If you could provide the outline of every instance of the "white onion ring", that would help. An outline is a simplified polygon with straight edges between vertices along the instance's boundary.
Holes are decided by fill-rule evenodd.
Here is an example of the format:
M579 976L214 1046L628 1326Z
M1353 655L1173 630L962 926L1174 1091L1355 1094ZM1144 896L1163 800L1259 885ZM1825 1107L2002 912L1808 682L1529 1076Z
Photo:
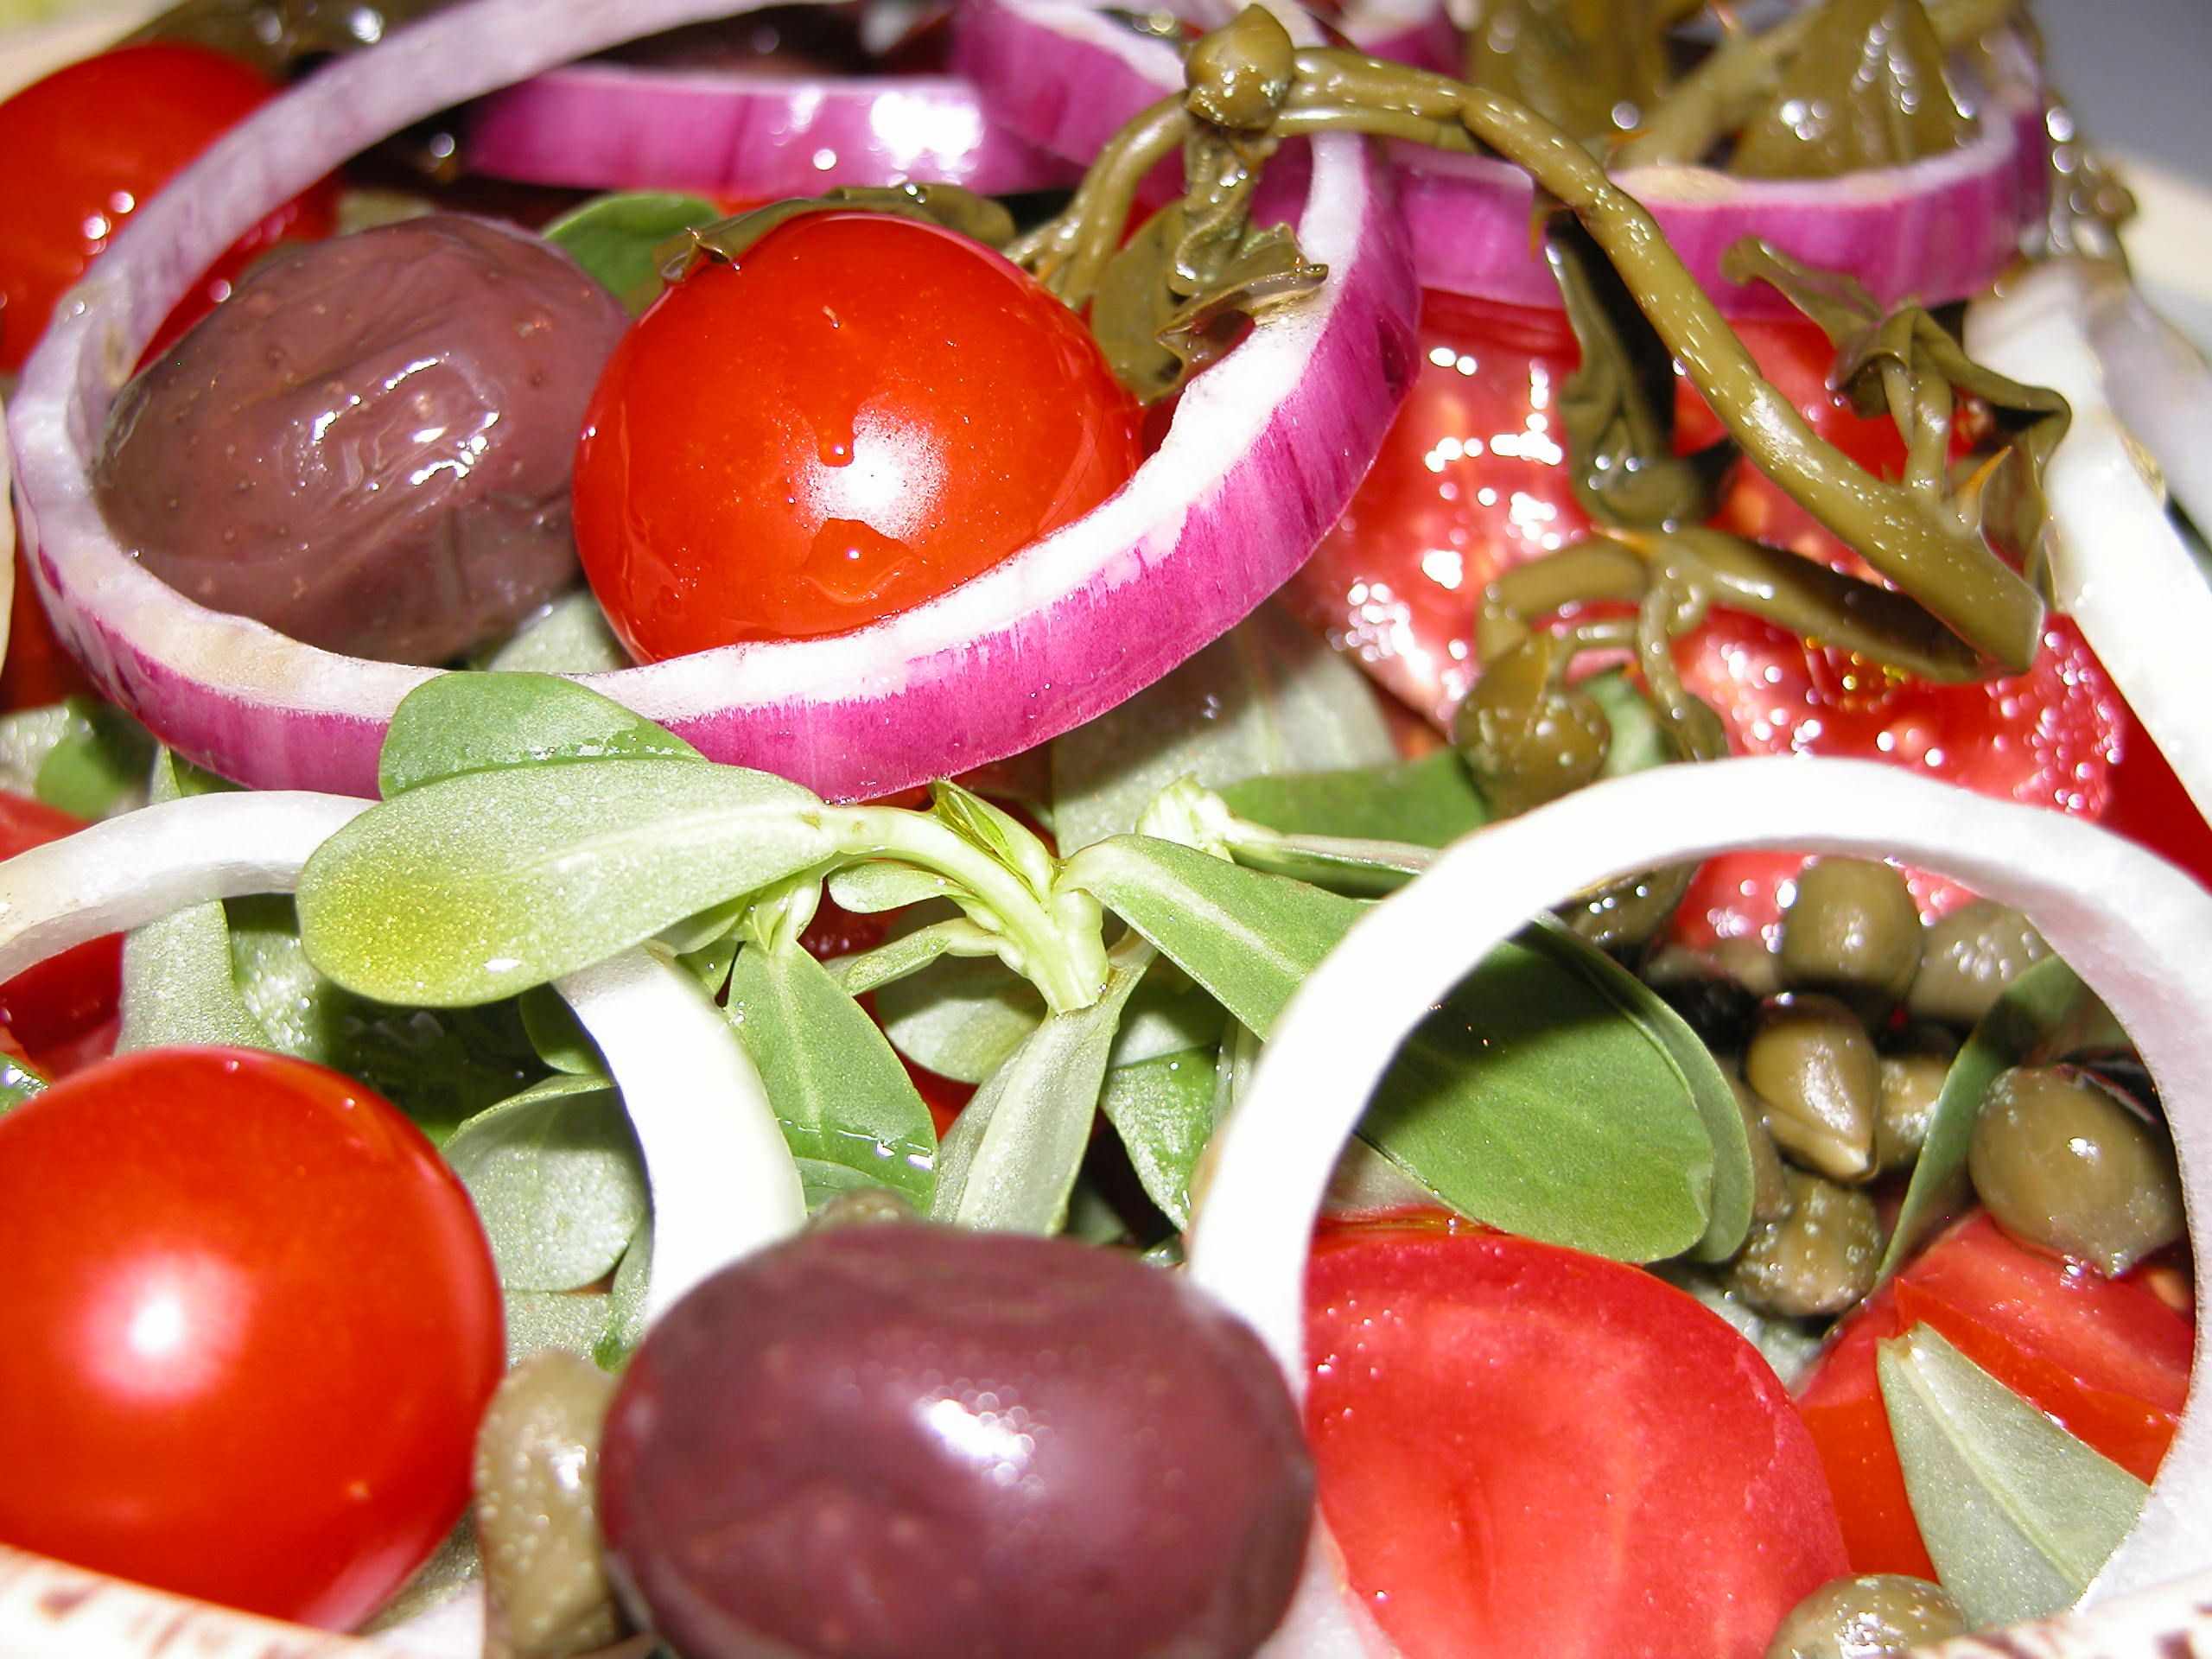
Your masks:
M1689 269L1733 317L1795 317L1795 308L1767 284L1738 285L1720 277L1720 256L1744 235L1760 235L1800 260L1854 276L1885 303L1914 297L1935 304L1982 289L2017 255L2023 228L2040 219L2045 203L2040 107L2018 93L1989 99L1980 133L1964 149L1912 164L1815 181L1744 180L1700 166L1626 168L1616 181L1650 210ZM957 20L954 63L979 88L992 115L1025 139L1058 155L1086 157L1156 92L1159 60L1174 60L1174 49L1063 0L991 0L963 7ZM1557 287L1530 233L1534 190L1525 172L1508 162L1398 143L1390 146L1421 287L1555 311ZM1082 56L1039 48L1046 31L1090 48ZM1416 61L1416 50L1399 37L1394 46Z
M1256 1327L1300 1400L1306 1395L1303 1287L1309 1238L1332 1166L1402 1040L1482 956L1523 926L1533 910L1592 882L1652 866L1752 848L1908 859L2024 910L2127 1027L2167 1106L2193 1227L2212 1225L2212 895L2156 856L2096 827L2033 809L1985 798L1872 762L1774 758L1659 768L1594 786L1461 840L1413 884L1364 917L1294 995L1263 1053L1250 1090L1218 1135L1211 1179L1189 1240L1192 1275ZM2212 1564L2212 1409L2206 1407L2212 1327L2199 1324L2189 1407L2137 1526L2091 1586L2087 1602L2145 1588ZM2201 1306L2212 1294L2212 1251L2197 1252L2196 1291ZM1312 1574L1300 1596L1326 1599L1336 1587Z
M887 186L918 180L948 182L993 195L1071 185L1080 169L1034 149L985 118L972 87L951 75L800 77L766 71L661 69L590 61L553 70L490 96L469 117L463 155L472 171L525 182L603 189L675 189L745 200L810 194L836 185Z
M1187 391L1165 442L1125 488L1090 513L941 599L852 634L826 639L733 646L584 682L679 733L712 757L768 768L837 799L880 794L1026 749L1126 699L1234 625L1287 578L1341 510L1377 448L1410 369L1415 289L1384 172L1357 139L1318 140L1300 238L1332 278L1312 303L1276 312ZM353 658L301 645L255 622L202 610L156 579L110 537L92 499L87 469L113 397L173 300L239 232L364 144L427 114L626 37L732 10L727 0L476 0L398 33L376 51L332 63L234 130L141 212L69 298L26 371L9 423L35 574L57 628L97 683L187 756L247 785L372 792L377 750L396 703L431 671Z

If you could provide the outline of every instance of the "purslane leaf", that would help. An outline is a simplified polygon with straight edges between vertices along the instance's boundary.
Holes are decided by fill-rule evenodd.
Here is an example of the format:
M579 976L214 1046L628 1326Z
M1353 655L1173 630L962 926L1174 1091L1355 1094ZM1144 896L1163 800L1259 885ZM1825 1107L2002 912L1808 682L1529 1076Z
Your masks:
M2139 1516L2148 1485L2065 1430L1958 1351L1931 1326L1923 1325L1877 1346L1878 1376L1914 1516L1942 1581L1975 1627L2005 1624L2058 1611L2075 1601Z
M996 957L1003 942L963 918L955 918L922 926L896 936L871 950L835 959L824 964L837 984L850 995L860 996L916 975L942 957Z
M812 794L772 776L695 760L621 758L547 768L502 767L426 782L361 815L319 849L304 870L298 899L303 938L316 967L338 982L379 1001L445 1007L496 1000L604 959L691 915L823 862L836 850Z
M677 193L639 191L603 195L585 202L545 226L543 235L569 253L582 269L617 297L633 317L642 313L663 290L660 251L668 240L689 229L710 225L723 216L719 207L704 198Z
M1487 811L1463 760L1451 748L1442 748L1420 760L1349 768L1262 775L1222 785L1217 791L1237 817L1290 835L1402 842L1439 849L1487 821Z
M388 800L429 783L479 771L573 760L650 757L698 759L696 749L665 729L574 682L545 674L516 672L499 674L448 674L427 682L405 696L396 709L379 757L378 792Z
M469 1119L445 1143L445 1157L467 1188L490 1241L503 1287L510 1291L567 1291L593 1284L617 1266L647 1211L647 1191L636 1144L614 1089L603 1080L559 1075Z
M887 1036L899 1052L922 1068L960 1082L982 1084L1012 1055L1044 1016L1044 1001L1030 983L995 957L944 958L923 973L882 985L875 1004Z
M927 1207L933 1190L936 1137L931 1113L874 1022L810 954L798 948L772 950L748 944L739 951L730 976L728 1014L761 1074L769 1098L795 1156L851 1168L868 1181L899 1191L920 1207Z
M1189 1188L1193 1171L1215 1126L1216 1064L1212 1048L1190 1048L1108 1069L1099 1105L1118 1135L1148 1198L1179 1228L1188 1228L1191 1212Z

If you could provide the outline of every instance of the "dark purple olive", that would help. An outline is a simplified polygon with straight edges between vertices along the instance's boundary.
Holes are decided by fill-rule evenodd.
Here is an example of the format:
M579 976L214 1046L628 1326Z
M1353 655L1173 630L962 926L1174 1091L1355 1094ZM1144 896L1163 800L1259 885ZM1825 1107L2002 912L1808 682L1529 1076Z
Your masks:
M118 399L94 481L111 528L154 574L200 605L260 620L306 645L386 660L435 664L498 638L576 578L569 492L576 436L598 372L626 327L620 304L560 251L529 233L441 213L276 253Z
M1310 1529L1314 1481L1294 1406L1257 1338L1176 1274L1069 1242L903 1224L815 1231L725 1269L689 1294L655 1326L630 1366L608 1417L602 1447L601 1511L612 1575L634 1612L687 1659L1224 1659L1255 1653L1288 1606Z

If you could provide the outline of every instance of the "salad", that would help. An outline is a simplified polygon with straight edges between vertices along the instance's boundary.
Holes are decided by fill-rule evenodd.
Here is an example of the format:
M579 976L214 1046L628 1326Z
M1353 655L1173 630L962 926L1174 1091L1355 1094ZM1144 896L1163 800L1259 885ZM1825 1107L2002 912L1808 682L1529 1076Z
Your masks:
M0 1000L20 1042L0 1127L0 1211L24 1273L24 1354L0 1372L0 1633L88 1653L110 1622L258 1643L275 1617L430 1652L1408 1654L1890 1652L2139 1591L2100 1627L2164 1640L2201 1597L2212 1446L2185 1415L2207 1138L2196 1112L2212 760L2177 665L2207 593L2125 415L2170 461L2183 506L2204 479L2124 371L2212 382L2125 286L2110 230L2122 199L2058 117L2008 6L1829 0L1757 29L1685 9L1528 3L1460 35L1442 13L1128 17L1045 0L972 0L919 31L890 11L745 13L664 0L613 15L478 0L428 15L195 3L0 110L11 155L51 154L0 257L22 582L0 751L25 786L1 900ZM78 209L70 98L147 105L133 185Z

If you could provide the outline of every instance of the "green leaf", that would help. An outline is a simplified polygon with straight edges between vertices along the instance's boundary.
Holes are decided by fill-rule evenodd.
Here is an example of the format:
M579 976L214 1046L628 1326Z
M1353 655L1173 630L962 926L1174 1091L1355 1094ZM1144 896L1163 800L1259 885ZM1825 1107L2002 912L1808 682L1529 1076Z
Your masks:
M0 1055L0 1118L48 1087L48 1081L26 1063L6 1055Z
M1596 969L1590 950L1564 946L1550 929L1533 929L1488 955L1406 1042L1369 1106L1360 1135L1456 1209L1515 1233L1632 1262L1675 1256L1704 1241L1712 1224L1716 1154L1674 1033L1652 1022L1641 997L1630 998L1614 973ZM1743 1158L1743 1224L1748 1222L1749 1153L1738 1117L1736 1140Z
M872 950L835 959L825 965L837 984L850 995L861 995L914 975L947 954L960 957L995 957L1004 942L964 918L955 918L922 926L898 935Z
M1392 893L1427 869L1433 860L1433 849L1409 843L1303 835L1285 835L1233 818L1224 832L1226 853L1242 866L1356 897L1375 897Z
M388 800L429 783L474 772L575 760L651 757L698 759L696 749L671 733L580 684L549 674L447 674L425 683L404 698L394 714L379 757L378 791Z
M1878 1376L1914 1515L1942 1582L1975 1627L2002 1625L2055 1612L2074 1603L2137 1521L2148 1494L2146 1484L2075 1437L1963 1355L1931 1327L1924 1325L1878 1345Z
M507 1363L510 1368L532 1354L556 1349L588 1358L595 1357L607 1340L613 1312L610 1295L603 1293L547 1292L510 1292L505 1299Z
M1050 747L1053 827L1064 855L1135 826L1141 812L1160 791L1187 775L1208 790L1276 773L1329 771L1388 763L1396 753L1371 683L1355 667L1271 601L1228 634L1143 692L1053 741Z
M1484 805L1457 752L1446 747L1418 760L1353 768L1264 775L1224 785L1218 791L1236 817L1287 834L1400 842L1439 849L1487 821Z
M445 1143L445 1156L470 1192L490 1242L503 1287L511 1291L566 1291L593 1284L615 1268L647 1211L647 1190L636 1142L613 1088L601 1079L563 1076L551 1078L468 1120Z
M758 1068L794 1155L849 1167L873 1183L894 1188L922 1207L931 1201L937 1142L931 1113L875 1023L809 953L797 947L773 951L748 944L738 953L730 979L728 1014Z
M1058 1230L1089 1140L1120 1015L1154 957L1149 948L1127 938L1113 951L1106 988L1091 1007L1046 1016L963 1108L939 1149L937 1192L930 1213L937 1219L973 1228L1046 1234Z
M582 589L553 601L543 613L525 622L514 636L474 666L493 671L558 674L581 674L611 671L632 666L632 661L613 634L597 601L588 589Z
M620 301L633 317L642 313L663 290L660 249L685 230L714 223L723 216L717 205L702 197L668 192L628 192L595 197L548 224L542 232Z
M1291 995L1364 910L1363 905L1298 881L1254 871L1166 841L1122 835L1089 847L1064 866L1062 883L1089 892L1149 940L1244 1024L1264 1036Z
M884 985L876 996L876 1008L887 1036L901 1054L925 1069L958 1081L980 1084L991 1077L1016 1050L1044 1016L1043 1001L1028 982L994 958L946 958L923 973Z
M841 907L858 914L876 914L949 896L957 891L957 884L943 874L892 860L873 860L837 869L826 879L829 894Z
M1904 1263L1934 1229L1958 1208L1964 1193L1965 1169L1973 1129L1988 1086L1999 1073L2013 1066L2059 1058L2072 1048L2075 1035L2110 1023L2101 1004L2063 961L2050 957L2023 971L2009 983L1955 1056L1930 1115L1924 1144L1914 1168L1879 1270L1885 1279Z
M524 993L517 1003L525 1033L537 1056L555 1071L575 1077L607 1077L607 1069L594 1041L566 1001L550 986L539 986Z
M1215 1127L1216 1065L1213 1049L1191 1048L1109 1069L1099 1105L1118 1135L1148 1198L1179 1228L1187 1228L1190 1219L1189 1185L1198 1160Z
M607 1325L590 1355L604 1370L619 1369L644 1337L652 1254L653 1224L650 1213L638 1228L615 1272L610 1291Z
M1053 855L1035 834L1007 812L950 779L933 784L931 813L968 842L1020 878L1040 897L1049 893L1055 871Z
M127 807L143 796L156 745L144 728L120 709L90 696L75 696L64 702L67 722L37 767L34 792L44 803L85 819L98 819Z
M513 767L450 777L413 788L357 817L319 849L302 873L298 906L310 958L328 976L365 995L425 1006L453 1006L504 998L608 957L705 909L823 862L836 849L811 793L767 774L683 759L613 759L546 770Z

